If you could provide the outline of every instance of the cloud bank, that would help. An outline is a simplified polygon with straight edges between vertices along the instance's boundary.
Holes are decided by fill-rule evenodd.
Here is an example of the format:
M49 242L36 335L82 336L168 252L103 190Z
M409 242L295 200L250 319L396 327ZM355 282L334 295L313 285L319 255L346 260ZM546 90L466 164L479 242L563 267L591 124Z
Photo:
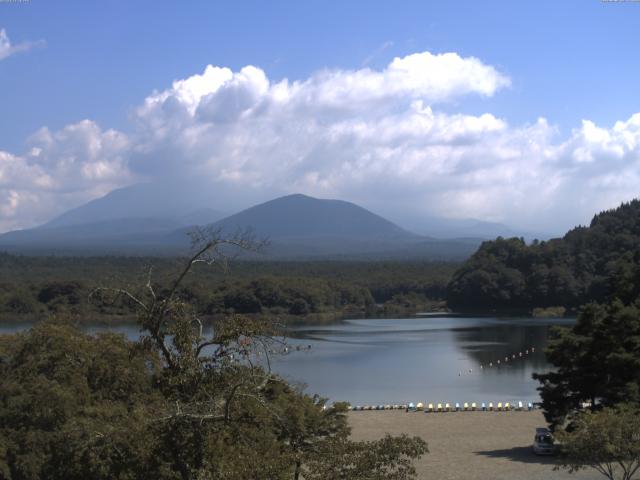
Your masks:
M29 226L116 187L144 180L173 180L186 182L196 177L225 187L230 205L240 205L248 198L264 198L294 192L351 200L397 219L406 214L469 217L502 221L521 227L562 230L596 212L637 196L640 183L640 113L606 128L586 119L564 139L544 117L525 125L513 125L489 113L474 115L451 111L464 96L492 97L511 85L509 77L477 58L424 52L393 59L384 69L322 70L303 80L270 80L262 69L248 65L239 71L208 65L202 73L174 82L168 89L151 93L134 111L130 132L105 131L88 119L53 133L44 128L28 139L30 150L25 154L0 153L0 230Z

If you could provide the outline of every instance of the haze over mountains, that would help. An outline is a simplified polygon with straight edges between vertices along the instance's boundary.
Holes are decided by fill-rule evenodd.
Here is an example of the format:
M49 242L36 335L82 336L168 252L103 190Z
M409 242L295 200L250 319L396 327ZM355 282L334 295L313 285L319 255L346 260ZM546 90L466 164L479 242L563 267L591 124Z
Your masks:
M125 219L161 219L165 221L173 222L176 228L183 225L190 225L211 223L223 218L225 214L213 209L208 206L211 199L199 189L195 189L188 195L166 183L144 183L114 190L106 195L64 213L44 224L39 228L58 227L88 224Z
M421 226L414 221L422 235L411 232L364 208L346 201L318 199L299 194L289 195L262 203L228 216L210 207L211 196L201 192L190 196L176 195L162 185L142 184L113 191L103 197L66 212L43 225L32 229L10 232L0 236L0 249L13 252L71 254L176 254L189 248L187 232L197 225L210 225L228 233L247 228L252 229L257 237L269 239L270 245L263 255L267 258L406 258L457 259L469 257L483 239L518 235L506 226L473 220L453 220L438 218L426 218Z

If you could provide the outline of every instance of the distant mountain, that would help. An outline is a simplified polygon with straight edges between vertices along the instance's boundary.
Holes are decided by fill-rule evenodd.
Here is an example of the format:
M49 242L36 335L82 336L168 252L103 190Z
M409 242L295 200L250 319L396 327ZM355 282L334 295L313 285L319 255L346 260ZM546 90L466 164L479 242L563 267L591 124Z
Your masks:
M115 190L102 197L89 202L81 206L68 211L46 223L38 228L45 228L80 225L94 224L107 221L117 221L123 219L160 219L164 221L171 221L179 225L187 225L209 223L220 219L225 215L213 209L203 207L205 201L204 194L185 194L172 184L144 183Z
M300 194L295 194L278 198L247 209L218 221L215 225L227 231L248 227L254 228L256 234L266 236L273 239L314 237L319 236L338 236L375 239L388 239L417 240L419 236L402 229L393 223L355 204L340 200L331 200L319 199Z
M216 222L211 227L229 234L246 229L252 230L256 237L269 239L270 243L265 255L274 258L336 258L340 257L359 258L410 258L465 259L480 243L480 239L458 239L444 241L418 235L405 230L386 219L350 202L335 200L319 199L300 194L295 194L278 198L247 209ZM168 237L169 242L176 245L185 241L187 229L180 229Z
M520 230L498 222L492 222L469 218L458 219L433 216L426 216L404 215L400 214L395 219L398 224L418 234L426 235L441 239L465 237L487 239L494 239L500 236L507 238L514 237L522 237L529 241L535 239L544 240L552 237L551 233L538 232L534 232L526 230Z
M133 219L119 219L79 225L53 226L10 232L0 236L0 250L24 253L92 254L144 253L145 247L164 237L182 224L166 219L142 218Z
M207 208L201 208L190 212L178 218L178 223L184 226L205 225L213 223L224 217L225 216L218 211L213 209Z
M184 195L176 186L168 184L146 183L115 190L104 196L68 211L46 223L35 228L10 232L0 236L0 248L14 252L37 253L41 252L70 254L83 253L166 253L175 251L175 247L165 244L162 239L177 229L215 222L225 216L219 211L202 206L203 199L201 195Z
M187 233L197 225L209 225L231 235L238 230L251 229L258 238L266 238L271 242L262 259L329 259L349 258L372 259L407 259L416 258L445 260L466 258L478 247L480 238L443 240L417 235L357 205L345 201L319 199L299 194L285 196L252 207L220 220L216 211L205 208L193 209L193 202L150 201L157 198L163 191L156 185L141 185L115 191L102 198L70 211L37 228L0 235L0 248L11 252L79 254L173 254L185 252L191 244ZM164 191L165 196L171 197L171 193Z

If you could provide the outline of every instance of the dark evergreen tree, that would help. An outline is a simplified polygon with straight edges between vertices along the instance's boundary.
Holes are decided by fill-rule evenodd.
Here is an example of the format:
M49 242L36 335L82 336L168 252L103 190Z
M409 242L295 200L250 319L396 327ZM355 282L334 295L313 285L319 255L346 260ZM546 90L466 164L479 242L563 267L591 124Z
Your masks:
M616 300L609 305L588 304L582 311L575 326L571 328L557 328L554 332L546 352L547 358L555 367L554 371L544 374L536 374L533 376L541 382L540 390L546 420L553 426L561 425L585 403L590 403L593 409L624 404L640 407L640 307L638 303L625 306L620 300Z

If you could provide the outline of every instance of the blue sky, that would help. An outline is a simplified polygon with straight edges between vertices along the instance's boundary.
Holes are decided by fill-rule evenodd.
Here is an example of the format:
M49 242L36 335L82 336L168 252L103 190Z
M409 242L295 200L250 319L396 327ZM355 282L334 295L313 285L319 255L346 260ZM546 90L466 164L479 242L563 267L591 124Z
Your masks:
M54 133L87 118L103 131L113 129L124 134L130 143L138 144L136 110L152 92L170 89L173 81L202 73L207 65L227 67L236 73L248 64L261 68L273 85L283 79L303 82L323 70L346 72L368 69L382 72L393 59L427 51L435 55L451 51L463 58L474 57L510 80L508 84L488 93L452 95L443 100L433 97L428 102L438 114L480 116L487 112L513 129L524 129L543 117L554 130L554 148L569 141L584 119L604 129L611 129L616 121L628 121L640 109L637 84L640 77L640 63L637 52L640 2L603 2L598 0L515 2L509 1L371 2L285 1L263 2L160 2L156 1L50 2L34 0L23 3L0 3L0 26L13 46L31 45L0 60L0 150L13 157L23 157L33 145L32 135L42 127ZM5 228L27 226L112 188L139 180L143 172L128 168L129 154L123 154L127 174L98 186L82 181L77 186L47 187L48 200L32 200L31 209L3 211ZM518 223L516 211L492 211L488 202L486 208L464 208L443 212L451 216L469 216ZM632 190L618 188L620 195L608 191L599 201L582 201L584 207L574 219L581 222L587 212L627 199ZM306 193L344 196L345 190L325 184ZM445 199L416 198L413 203L425 203L424 213L435 213L427 206L447 203ZM4 183L5 199L18 199L21 188ZM380 207L367 198L365 185L351 199ZM625 165L637 161L635 143L625 155ZM285 192L286 188L270 185L261 196ZM572 222L568 211L558 215L558 227ZM36 167L37 161L31 156L23 167ZM389 112L406 108L406 103L398 102ZM323 169L308 168L304 175L317 173ZM53 203L59 207L48 210L41 205ZM28 189L22 199L39 193ZM55 181L55 172L46 173ZM377 188L374 180L367 187Z

